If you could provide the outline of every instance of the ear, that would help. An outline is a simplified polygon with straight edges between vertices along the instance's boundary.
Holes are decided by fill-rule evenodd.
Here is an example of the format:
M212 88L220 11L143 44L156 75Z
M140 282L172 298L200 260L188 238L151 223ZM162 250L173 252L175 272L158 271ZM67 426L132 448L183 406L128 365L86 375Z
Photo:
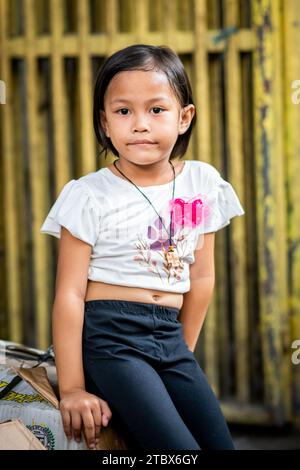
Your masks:
M189 127L195 113L195 106L192 104L190 104L181 109L180 113L179 128L179 134L184 134L187 130Z
M100 113L100 119L102 127L107 137L109 137L109 133L107 121L105 113L105 111L101 110Z

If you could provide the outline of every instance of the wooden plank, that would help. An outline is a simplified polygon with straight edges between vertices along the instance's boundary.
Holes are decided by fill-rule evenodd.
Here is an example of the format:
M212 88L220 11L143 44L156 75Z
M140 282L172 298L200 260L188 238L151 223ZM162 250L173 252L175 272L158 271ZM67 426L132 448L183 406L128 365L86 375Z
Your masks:
M113 26L112 15L118 16L118 12L113 10L114 1L107 3L107 10L105 14L108 19L107 28L108 30L106 34L95 34L91 35L86 38L87 47L90 53L94 55L108 55L112 49L114 51L135 42L135 33L120 33L113 34ZM169 33L169 42L167 44L175 49L179 53L192 54L195 48L194 31L175 31L174 34ZM256 46L256 39L253 31L245 30L241 30L236 33L238 49L245 52L253 50ZM78 36L75 34L68 34L63 37L61 41L60 48L63 55L69 57L73 57L77 54L78 48ZM225 43L222 41L215 43L214 38L219 35L219 30L208 30L204 39L207 51L210 53L219 53L223 51ZM25 53L25 45L22 37L10 38L7 42L7 52L8 56L23 57ZM51 36L46 35L37 38L35 42L35 48L37 56L49 56L51 53L52 41ZM162 45L165 41L165 33L161 31L146 32L142 40L155 45ZM111 41L112 33L114 37L114 42Z
M54 139L54 149L56 184L56 196L60 192L64 184L72 178L71 170L70 157L68 154L67 137L70 131L68 124L67 114L66 110L67 106L66 97L66 86L65 84L63 56L61 52L61 44L63 32L63 12L61 0L50 0L50 10L52 29L52 49L51 60L52 96Z
M8 4L6 0L0 0L0 21L1 27L0 46L1 78L6 84L6 105L1 105L2 119L2 126L1 133L3 140L3 180L5 183L3 187L3 196L5 211L5 258L6 292L8 319L7 317L8 327L9 339L18 342L22 342L22 331L23 327L22 318L21 293L21 287L19 283L19 266L18 262L20 254L18 240L17 205L17 197L15 185L15 159L13 141L12 114L12 102L13 98L10 86L11 81L10 59L7 54L7 32Z
M246 253L244 247L246 238L245 229L245 220L232 220L229 232L230 240L230 251L229 255L231 274L231 288L234 323L236 374L235 380L238 400L244 403L249 400L250 390L249 349L249 337L247 307L246 272ZM225 96L227 147L228 179L236 191L244 208L243 186L244 176L243 171L242 130L240 67L240 60L236 37L234 34L227 39L227 48L224 59L225 73ZM228 0L225 5L225 26L229 28L239 25L238 8L238 0Z
M177 51L178 50L177 46L178 42L178 36L176 36L177 12L174 3L167 0L162 0L164 14L163 18L164 38L164 44L166 44Z
M67 124L65 86L63 66L63 58L61 54L60 42L63 31L63 5L61 1L57 0L50 0L49 10L52 28L51 43L52 43L51 72L51 89L53 120L54 159L55 175L55 189L54 194L57 197L63 186L71 177L70 164L67 149L67 138L69 130ZM50 315L49 308L53 303L54 292L51 290L54 285L53 272L49 267L56 263L52 258L52 246L53 240L43 234L39 234L46 246L39 254L43 268L48 267L42 270L41 274L39 296L37 301L42 307L42 311L48 310L48 316ZM43 214L40 223L41 224L49 211L53 202L49 196L51 192L46 166L47 158L47 153L43 151L47 141L46 137L42 131L38 129L38 123L36 122L39 146L42 147L39 153L41 158L44 158L44 163L40 165L45 176L43 179L43 187L36 190L42 191ZM48 342L46 338L50 336L49 331L45 331L49 326L49 322L44 318L40 318L40 323L46 322L46 326L39 326L45 336L45 341L46 347ZM36 74L36 69L32 72Z
M147 33L148 27L149 27L148 22L148 4L147 0L135 0L134 7L135 15L135 24L131 25L133 26L133 30L135 33L135 42L138 43L142 43L144 42L144 38Z
M117 4L118 16L118 20L117 29L121 34L126 33L133 33L138 27L137 23L137 19L135 7L138 7L136 0L118 0Z
M278 0L253 0L253 27L257 35L258 46L254 53L254 82L255 150L257 191L258 249L260 308L261 328L263 339L264 380L265 396L265 402L270 409L277 423L282 424L285 420L287 411L284 396L286 384L286 377L282 347L282 317L286 318L287 311L286 300L286 255L287 249L285 239L284 203L285 199L284 192L283 170L281 88L280 65L281 61L279 44L280 32L278 11L280 6Z
M208 60L207 51L205 47L206 28L207 20L206 2L200 1L195 3L195 50L194 54L195 72L195 78L194 97L198 115L195 129L196 133L195 139L196 147L196 153L195 158L202 161L209 162L211 159L210 136L210 112L209 101L210 103L208 76ZM210 383L216 394L219 394L218 370L217 363L218 346L216 341L217 329L216 317L217 313L216 308L216 295L215 291L206 316L204 327L205 357L205 371Z
M6 292L6 275L5 268L6 270L5 261L5 224L4 213L3 209L0 213L0 281L2 288L2 293ZM6 100L6 85L3 80L2 67L2 61L0 60L0 156L4 155L3 140L3 120L4 108ZM4 339L8 337L7 320L7 315L5 315L6 309L6 303L5 294L0 297L0 338ZM4 22L0 20L0 58L2 55L2 40L4 32L1 31L4 27ZM1 181L4 181L3 156L0 160L0 177ZM3 191L0 190L0 206L4 208L4 196ZM1 5L0 3L0 16L1 14Z
M88 7L89 5L87 1L80 1L78 4L78 46L79 68L79 102L80 112L78 134L80 137L79 143L80 147L80 165L78 169L78 175L86 174L95 170L95 144L93 128L92 124L93 120L92 115L92 88L91 65L90 53L88 49L87 40L89 32L89 12Z
M40 142L37 109L37 91L38 86L37 71L37 62L34 49L35 39L35 35L33 11L33 0L25 0L25 26L26 32L24 40L26 47L25 61L26 59L27 81L26 108L28 112L28 136L30 160L30 177L32 201L32 239L34 284L35 292L31 292L35 306L36 318L36 347L43 349L49 347L49 333L48 322L49 316L47 298L45 302L44 296L48 291L45 285L49 278L49 276L44 254L47 248L47 242L46 237L41 236L40 229L45 214L44 197L44 182L47 176L45 162L39 150Z
M275 426L278 424L272 415L268 412L268 408L264 405L248 403L240 405L236 402L225 401L221 400L221 408L225 416L227 421L231 423L253 425L271 425Z
M291 416L290 372L291 374L290 361L290 332L288 302L288 281L287 277L288 267L288 256L287 233L286 229L287 225L287 215L286 206L287 194L285 186L284 126L285 119L283 105L282 94L284 89L283 78L283 72L284 64L282 54L283 31L282 24L282 0L276 0L272 5L272 22L274 29L272 42L274 51L273 56L274 61L273 78L274 92L273 96L274 110L274 134L273 141L276 152L273 164L274 179L276 191L275 208L276 219L274 219L276 232L276 252L280 254L276 258L278 278L278 313L281 353L282 369L282 373L279 392L282 393L284 416L285 421L289 421Z
M288 0L283 2L284 38L284 81L283 88L284 92L285 140L285 156L288 191L287 231L288 247L288 280L289 290L288 295L290 322L285 318L283 339L285 349L289 357L294 350L290 348L293 341L300 339L300 245L299 238L300 216L300 186L299 182L300 168L300 142L299 138L300 120L300 109L299 96L296 92L299 87L293 89L293 84L296 79L300 80L300 58L298 49L300 41L300 12L298 0ZM289 388L293 400L291 412L295 423L300 427L300 366L293 364L289 359L289 366L291 370L290 384Z
M124 40L125 40L125 44L121 46L117 40L117 34L118 16L119 14L117 6L117 0L112 0L107 3L106 18L106 29L107 33L106 37L105 50L103 53L99 50L99 55L103 56L110 55L117 50L128 45L127 38L128 35L124 34L122 35ZM115 160L115 156L112 152L108 152L105 166L111 164ZM126 36L126 38L123 37Z
M196 157L208 163L211 159L210 136L209 124L210 118L210 109L209 105L210 99L209 94L208 71L208 60L207 51L205 45L207 33L206 26L206 2L200 1L195 3L195 30L194 34L195 48L194 54L195 72L195 79L194 96L198 113L198 117L195 130L196 136L196 143L197 153Z
M105 51L99 51L99 55L109 55L120 48L119 44L117 40L117 31L118 17L117 0L111 0L107 2L106 19L106 29L107 33L106 36Z

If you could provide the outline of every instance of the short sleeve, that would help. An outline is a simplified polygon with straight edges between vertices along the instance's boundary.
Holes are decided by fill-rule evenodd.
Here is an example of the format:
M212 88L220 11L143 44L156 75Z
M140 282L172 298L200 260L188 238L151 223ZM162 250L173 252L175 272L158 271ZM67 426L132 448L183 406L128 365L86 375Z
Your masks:
M40 232L52 235L58 238L61 236L61 225L70 231L73 236L93 246L97 239L99 233L100 217L99 209L96 203L90 194L88 189L76 180L71 180L64 186L41 227Z
M204 233L215 232L230 224L230 219L236 216L241 216L245 214L245 212L235 191L231 184L227 181L223 179L218 171L215 168L213 174L209 179L211 187L207 188L205 204L207 209L205 213L204 222L201 232Z

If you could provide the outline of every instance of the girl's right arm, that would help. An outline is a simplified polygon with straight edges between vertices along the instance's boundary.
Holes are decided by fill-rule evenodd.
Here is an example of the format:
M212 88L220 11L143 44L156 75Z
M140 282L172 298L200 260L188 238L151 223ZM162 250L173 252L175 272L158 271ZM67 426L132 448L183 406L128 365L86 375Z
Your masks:
M106 426L112 415L107 402L92 394L85 391L85 386L82 355L82 333L84 314L84 305L87 282L87 274L92 246L72 236L68 230L62 227L57 268L55 295L52 317L53 344L54 348L60 398L60 408L65 432L68 438L74 437L80 440L81 430L83 426L87 443L91 449L96 444L100 433L101 423Z

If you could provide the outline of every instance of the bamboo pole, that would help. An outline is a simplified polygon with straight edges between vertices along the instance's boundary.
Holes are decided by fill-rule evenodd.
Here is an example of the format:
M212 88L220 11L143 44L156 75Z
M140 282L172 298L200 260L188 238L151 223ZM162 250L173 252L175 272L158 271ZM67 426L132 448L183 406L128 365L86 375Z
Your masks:
M36 313L36 339L38 348L46 349L49 345L49 332L48 321L49 317L48 306L43 297L45 290L45 282L49 280L44 254L47 248L47 242L46 238L41 236L40 231L40 227L45 214L44 200L43 196L44 192L44 181L46 177L46 166L42 155L39 151L41 143L38 121L37 92L38 87L37 60L34 47L35 43L34 5L33 0L25 0L25 51L27 88L26 99L26 107L28 115L28 133L29 151L30 159L29 164L31 191L32 209L32 241L34 284L34 292L29 293L33 299L34 308Z
M300 338L300 245L299 241L300 213L300 186L299 182L300 168L300 142L299 138L300 114L299 89L299 83L295 88L295 81L300 79L300 60L298 48L300 41L300 17L299 2L295 0L288 0L283 2L284 54L283 68L284 72L284 99L285 149L286 175L289 190L287 196L287 227L288 249L288 296L290 320L284 316L282 323L284 347L288 357L288 362L291 376L288 389L291 393L292 405L291 413L295 424L300 427L300 365L292 364L291 355L294 351L291 344Z
M70 157L68 154L67 141L66 137L70 131L68 124L66 109L67 108L66 91L64 72L64 58L61 51L61 45L63 34L63 13L61 0L50 0L50 12L52 28L52 33L51 38L52 42L51 67L52 89L52 98L54 137L54 149L56 185L56 194L57 196L65 183L70 180L72 176L71 171Z
M87 41L89 34L89 17L88 2L84 1L80 1L78 4L78 45L79 67L79 96L80 116L78 133L80 137L80 167L78 170L79 175L84 174L94 171L96 166L94 142L94 134L92 126L92 88L91 65L91 59Z
M195 86L194 90L196 107L198 113L196 125L196 151L197 159L206 162L211 161L210 134L210 104L208 73L208 56L206 48L206 42L207 28L206 30L207 19L206 2L195 2L195 49L194 53L195 67ZM219 383L217 362L218 351L216 314L217 316L216 303L216 294L214 293L206 318L204 326L205 358L205 371L212 387L217 395L219 392Z
M245 268L246 264L246 254L244 247L246 238L245 231L245 219L231 221L230 232L230 250L229 257L230 265L232 304L233 311L236 371L235 382L238 400L244 403L249 400L250 390L249 349L248 350L249 336L246 299L247 299ZM243 206L243 184L244 176L243 171L242 130L240 67L240 53L236 36L232 34L227 40L227 47L225 55L225 98L227 119L226 120L228 175L228 179L233 186L240 198ZM228 0L225 5L225 27L237 27L239 23L238 12L238 0Z
M15 166L15 158L13 141L12 114L12 104L13 98L11 86L12 82L10 64L10 59L7 53L8 33L8 4L6 0L0 0L0 22L1 26L0 47L1 79L6 83L6 104L1 105L2 121L2 127L1 132L3 140L3 181L5 181L3 188L4 193L5 221L4 227L5 231L5 265L7 309L9 313L8 318L8 329L9 337L12 341L21 342L23 326L22 317L21 292L21 287L19 283L19 256L17 208L17 197L14 178Z
M258 240L260 311L264 369L265 402L277 423L282 424L285 420L288 412L284 396L287 385L285 359L283 354L282 321L287 315L286 297L287 293L286 236L285 221L282 138L281 65L279 11L280 3L276 0L254 0L253 18L254 28L257 35L257 47L254 54L254 77L255 147L257 195Z

